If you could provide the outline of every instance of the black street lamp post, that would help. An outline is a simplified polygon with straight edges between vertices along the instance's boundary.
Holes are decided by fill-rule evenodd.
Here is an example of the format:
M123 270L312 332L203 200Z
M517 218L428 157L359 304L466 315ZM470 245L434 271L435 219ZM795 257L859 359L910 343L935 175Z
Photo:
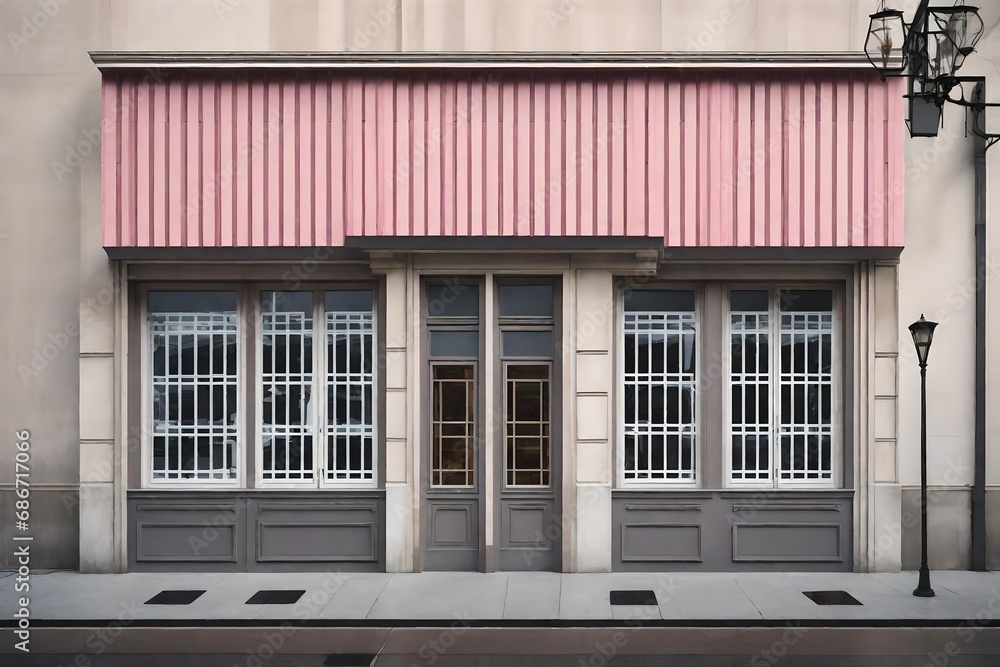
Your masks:
M913 592L913 596L926 597L935 597L934 592L930 585L928 561L927 532L927 464L926 411L926 371L927 359L937 322L927 321L921 313L920 319L909 326L910 331L916 350L920 369L921 381L921 447L920 452L921 474L921 562L917 587Z
M973 135L975 178L974 222L976 279L975 407L974 442L975 462L972 495L972 570L986 571L985 473L986 469L986 308L987 266L986 243L986 150L1000 139L1000 134L989 134L986 129L986 109L1000 104L986 102L985 77L957 77L957 72L983 35L984 25L976 7L965 5L959 0L952 6L929 6L929 0L920 0L911 23L905 23L903 12L886 7L886 0L881 0L878 11L870 16L870 24L865 43L865 52L883 80L887 77L903 77L907 79L908 127L911 137L936 137L942 121L944 102L952 103L967 109L967 134ZM919 589L933 595L926 578L926 548ZM971 85L971 95L966 95L965 84Z

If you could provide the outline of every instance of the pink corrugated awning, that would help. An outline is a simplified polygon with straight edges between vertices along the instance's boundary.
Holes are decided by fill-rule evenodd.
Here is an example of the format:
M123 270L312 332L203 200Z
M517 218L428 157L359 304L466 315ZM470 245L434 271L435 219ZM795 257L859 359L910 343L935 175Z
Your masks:
M348 70L163 69L154 76L140 69L104 72L103 193L103 244L109 248L344 247L349 239L380 237L543 237L608 237L662 238L665 247L890 248L903 245L903 100L899 81L880 82L873 72L851 69L498 70Z

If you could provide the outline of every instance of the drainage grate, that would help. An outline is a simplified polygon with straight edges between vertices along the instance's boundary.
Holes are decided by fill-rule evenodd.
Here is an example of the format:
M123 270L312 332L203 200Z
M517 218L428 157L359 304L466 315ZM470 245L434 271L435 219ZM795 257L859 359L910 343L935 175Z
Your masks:
M845 591L807 591L803 593L818 605L862 605L862 603Z
M251 598L246 601L246 604L295 604L305 592L305 590L261 590L254 594Z
M159 593L149 600L144 604L169 605L185 605L190 604L204 594L206 590L167 590Z
M649 605L656 606L658 603L654 591L650 590L619 590L615 591L610 591L610 605Z

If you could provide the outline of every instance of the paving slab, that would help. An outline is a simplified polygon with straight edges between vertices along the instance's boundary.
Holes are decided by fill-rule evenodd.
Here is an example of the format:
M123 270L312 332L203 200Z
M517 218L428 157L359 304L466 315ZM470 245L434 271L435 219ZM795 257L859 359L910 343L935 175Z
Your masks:
M685 579L677 586L670 597L660 601L660 613L664 619L724 619L728 620L745 619L758 620L763 616L737 582L734 576L723 578ZM725 600L725 604L720 604L720 600Z
M444 573L422 573L418 574L395 574L388 582L367 616L370 619L392 619L399 618L465 621L503 618L508 579L506 574Z
M503 619L547 620L558 619L560 606L562 575L555 573L511 573L507 575L508 582L503 614Z
M333 586L331 581L319 589L319 593L314 590L307 592L307 598L304 604L317 605L327 596L327 602L319 610L315 617L319 619L365 619L388 582L394 575L386 573L353 574L347 578L330 594L327 589Z

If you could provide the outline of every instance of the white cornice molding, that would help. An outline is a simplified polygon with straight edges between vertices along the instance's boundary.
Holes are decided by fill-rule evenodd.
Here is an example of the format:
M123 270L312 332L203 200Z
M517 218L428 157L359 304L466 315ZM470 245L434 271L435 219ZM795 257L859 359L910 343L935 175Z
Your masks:
M701 69L724 68L778 68L873 69L863 52L366 52L144 52L93 51L88 54L100 70L135 69L236 69L243 68L266 69L501 69Z

